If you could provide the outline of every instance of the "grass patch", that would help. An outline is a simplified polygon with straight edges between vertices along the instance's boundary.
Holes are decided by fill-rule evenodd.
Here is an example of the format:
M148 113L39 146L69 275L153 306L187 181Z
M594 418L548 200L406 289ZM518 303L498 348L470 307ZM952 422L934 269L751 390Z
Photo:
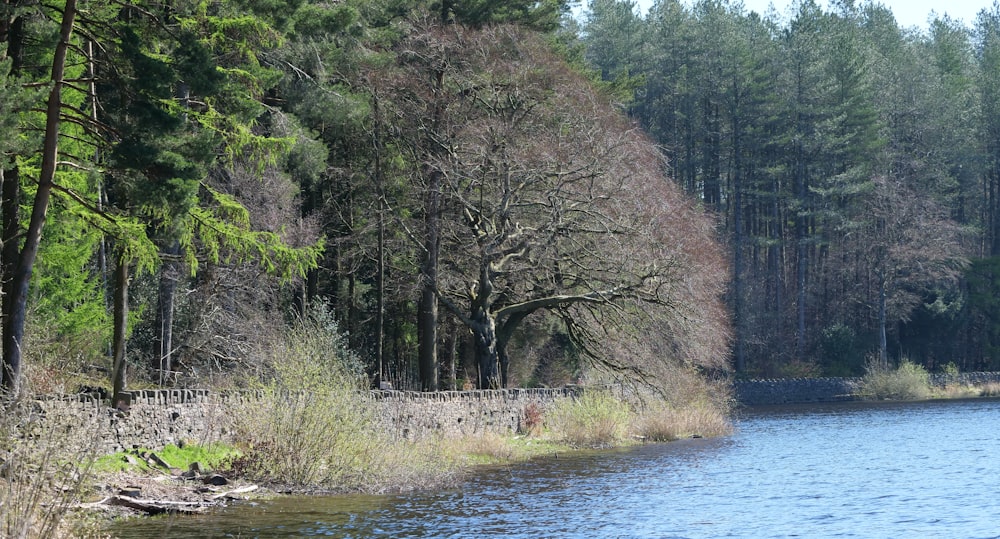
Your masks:
M869 362L857 393L863 398L870 400L917 400L930 398L932 393L929 381L929 373L921 366L904 359L896 369L885 367L874 361Z
M502 465L523 462L536 458L551 456L575 450L572 446L556 441L540 431L533 435L506 436L494 433L483 433L478 435L440 441L441 453L463 466Z
M217 470L226 468L230 462L241 456L240 452L236 447L221 443L214 443L209 445L189 444L181 444L181 446L170 444L157 451L141 449L101 456L94 461L93 470L96 473L136 472L143 473L153 472L157 468L149 463L142 455L154 453L172 468L187 470L193 463L197 463L202 470Z

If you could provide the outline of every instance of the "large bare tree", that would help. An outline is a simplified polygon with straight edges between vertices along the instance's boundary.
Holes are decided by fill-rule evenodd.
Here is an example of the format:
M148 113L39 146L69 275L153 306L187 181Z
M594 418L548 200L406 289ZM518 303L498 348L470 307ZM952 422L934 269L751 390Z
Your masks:
M542 310L558 314L570 332L598 364L642 378L652 372L650 361L678 361L722 365L728 353L729 329L719 301L727 271L709 218L691 204L665 174L666 166L657 148L626 120L613 102L551 51L545 40L511 25L477 30L432 24L404 44L399 56L409 71L397 93L401 124L410 128L410 144L434 146L418 148L423 187L440 200L433 233L440 244L440 260L433 280L426 280L437 298L473 335L480 387L503 387L507 381L507 344L526 318ZM599 343L613 333L616 339L647 339L670 343L657 348L657 357L627 357L599 352ZM633 334L637 326L655 333Z

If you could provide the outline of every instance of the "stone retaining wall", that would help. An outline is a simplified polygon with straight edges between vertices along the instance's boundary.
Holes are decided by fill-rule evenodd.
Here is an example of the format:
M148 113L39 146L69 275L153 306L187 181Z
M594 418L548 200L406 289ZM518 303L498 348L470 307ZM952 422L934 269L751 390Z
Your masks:
M144 390L132 392L131 404L123 411L110 408L107 402L88 395L65 396L40 399L32 402L32 413L28 415L36 425L43 422L46 427L70 437L93 440L101 454L141 447L158 448L183 441L206 443L226 439L230 426L224 406L226 399L205 390Z
M503 434L520 432L526 429L525 420L530 414L525 411L531 406L540 413L558 401L576 397L581 392L582 388L570 387L557 389L513 389L489 391L454 391L427 393L403 391L373 392L374 399L384 426L392 434L401 438L418 439L433 434L454 437L490 432Z
M41 421L27 422L26 429L35 429L42 423L61 435L83 435L98 442L98 450L107 453L138 447L159 448L167 444L188 441L203 443L229 439L232 434L231 406L254 395L246 393L214 393L207 390L133 390L127 411L111 410L106 402L87 395L62 396L29 401L31 413L23 416ZM491 391L464 391L429 393L398 391L376 391L371 393L371 403L386 432L401 438L417 439L432 435L454 437L488 432L507 434L524 430L527 418L546 409L561 400L578 397L583 388L572 387L556 389L514 389ZM765 405L853 400L859 378L816 378L740 381L734 382L734 397L742 405ZM937 385L1000 382L1000 373L967 373L954 376L932 375L931 382ZM618 387L618 397L626 397Z
M734 397L738 403L748 406L822 402L831 402L857 400L856 391L862 378L799 378L791 379L739 380L734 383ZM1000 372L961 373L956 375L930 374L930 383L938 388L949 384L978 385L994 382L1000 383Z
M828 402L855 400L853 395L860 378L802 378L800 379L783 379L739 380L734 383L734 397L737 402L745 406L786 404L795 403Z
M190 390L150 390L132 391L126 411L111 409L106 402L88 395L59 396L31 401L31 417L67 436L84 434L97 441L99 452L110 453L139 447L158 448L183 441L205 443L229 439L232 433L231 406L253 395L245 393L218 393ZM581 392L581 388L515 389L489 391L466 391L427 393L399 391L373 391L371 403L386 432L402 438L419 439L433 434L451 437L488 432L504 434L522 431L529 406L541 411L560 400L573 398ZM34 420L31 428L37 428L40 422Z

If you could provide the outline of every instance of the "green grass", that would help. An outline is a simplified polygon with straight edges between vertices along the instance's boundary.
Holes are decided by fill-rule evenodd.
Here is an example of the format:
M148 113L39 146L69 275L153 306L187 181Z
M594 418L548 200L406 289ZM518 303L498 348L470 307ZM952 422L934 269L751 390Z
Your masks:
M171 444L160 450L139 449L128 452L120 452L99 457L93 465L93 472L98 473L131 472L146 473L155 470L140 455L146 453L154 453L172 468L187 470L192 463L197 462L203 470L214 470L223 468L231 461L241 455L238 449L230 445L219 443L214 443L209 445L185 444L181 447Z

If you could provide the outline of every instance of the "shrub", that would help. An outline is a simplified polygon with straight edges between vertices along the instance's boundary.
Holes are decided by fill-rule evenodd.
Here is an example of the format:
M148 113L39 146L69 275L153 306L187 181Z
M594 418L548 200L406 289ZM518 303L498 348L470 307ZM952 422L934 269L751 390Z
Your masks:
M69 531L66 516L82 499L96 453L95 440L84 435L94 430L89 428L70 429L51 418L44 418L31 399L26 398L22 401L2 404L0 423L0 537L27 538L72 537L75 530Z
M544 425L544 410L538 402L532 401L525 406L523 414L523 420L520 426L520 430L522 434L533 435L538 435L542 433Z
M324 312L316 312L275 342L263 362L270 374L267 382L241 404L235 405L236 438L244 444L243 454L230 463L235 473L295 489L316 488L343 491L377 492L445 482L454 477L454 468L430 446L423 447L394 440L382 430L373 414L359 362L348 349L332 318Z
M554 437L566 443L576 446L598 448L618 445L626 439L633 414L629 406L606 391L589 389L576 399L566 399L555 404L548 413L548 425Z
M866 368L866 372L861 381L858 392L863 398L874 400L912 400L928 398L931 394L928 372L921 366L904 359L895 370L882 365L875 361L870 361Z

